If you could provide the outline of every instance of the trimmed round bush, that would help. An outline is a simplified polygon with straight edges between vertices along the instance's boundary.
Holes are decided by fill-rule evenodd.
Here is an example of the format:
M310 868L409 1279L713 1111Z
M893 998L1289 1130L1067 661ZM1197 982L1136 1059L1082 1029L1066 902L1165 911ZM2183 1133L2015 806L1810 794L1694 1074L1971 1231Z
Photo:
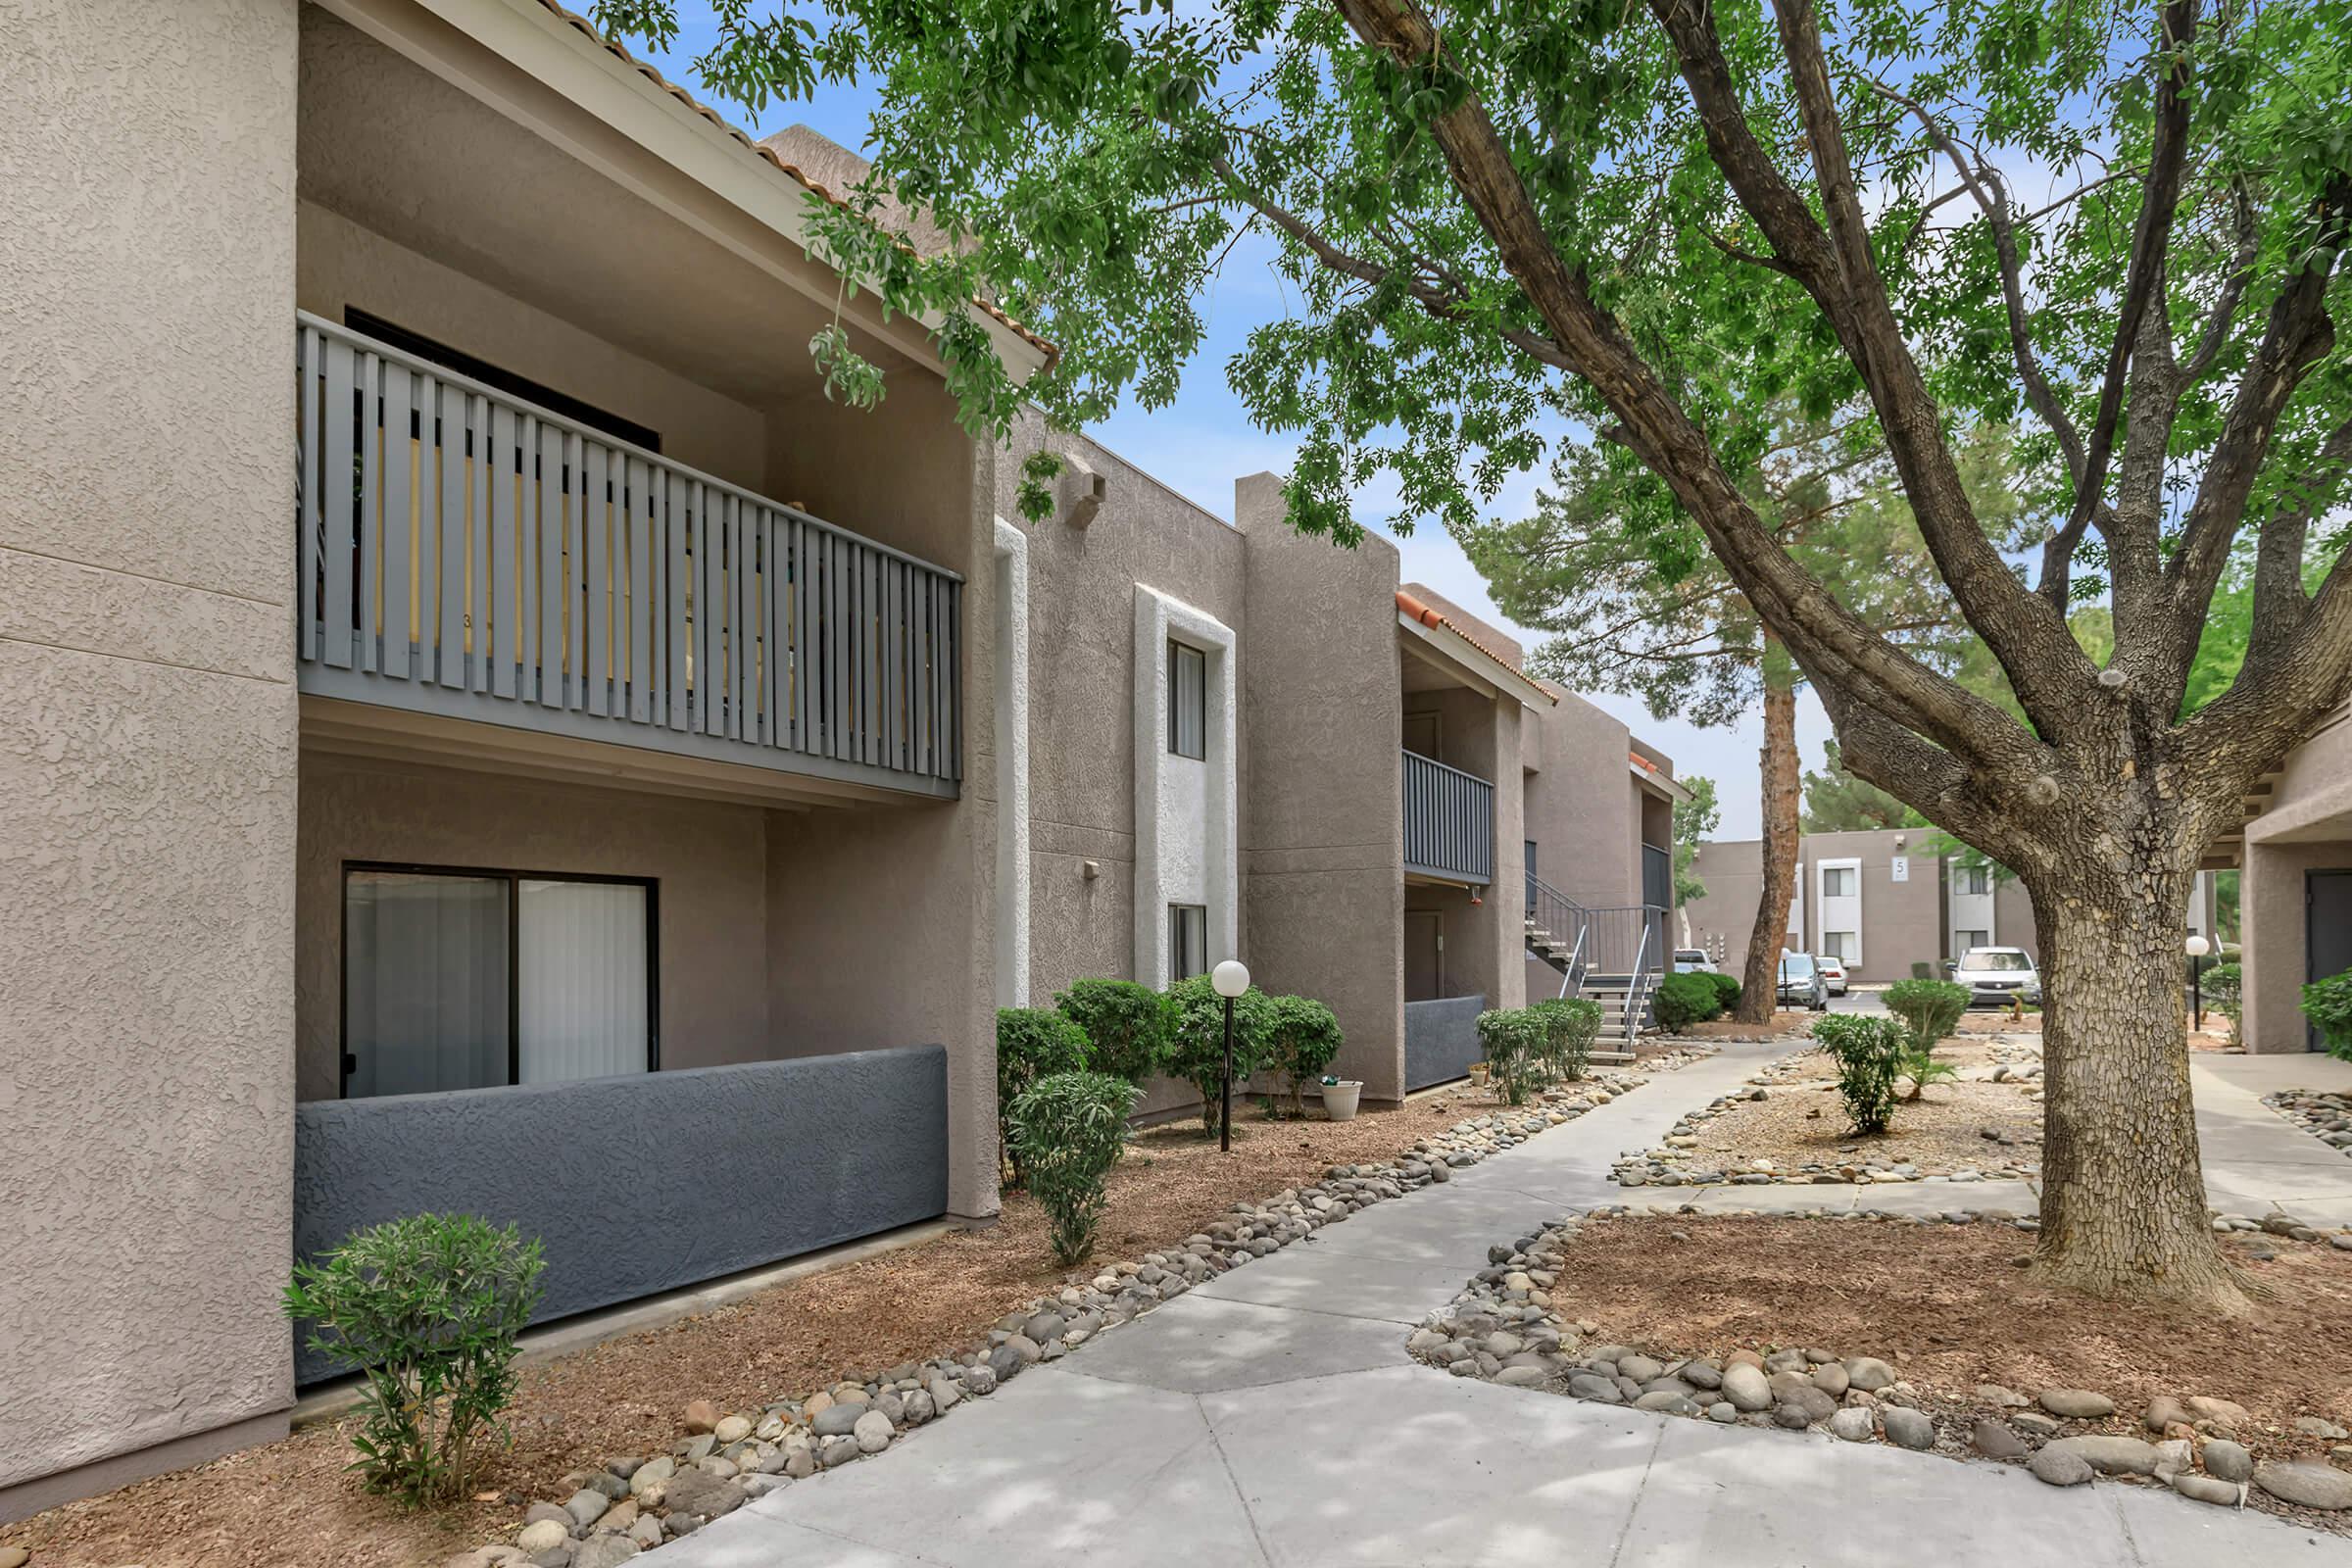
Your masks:
M472 1214L426 1214L391 1221L354 1233L318 1262L296 1262L282 1303L289 1318L310 1324L309 1348L355 1364L363 1378L353 1465L367 1487L407 1506L454 1502L468 1494L489 1443L506 1438L499 1418L514 1396L517 1340L541 1298L542 1244Z
M1292 1115L1303 1115L1302 1086L1321 1077L1344 1044L1344 1035L1331 1007L1314 999L1288 995L1271 998L1261 1069L1279 1073L1286 1081Z
M1020 1185L1025 1174L1009 1133L1009 1110L1019 1094L1046 1075L1084 1071L1088 1066L1088 1039L1078 1026L1058 1011L1047 1008L1004 1008L997 1014L997 1072L1001 1150L1012 1184Z
M1104 1176L1124 1152L1126 1123L1139 1090L1124 1077L1089 1072L1062 1072L1040 1077L1015 1099L1008 1113L1009 1135L1027 1179L1028 1189L1048 1214L1053 1248L1061 1264L1073 1264L1091 1253L1105 1201Z
M1088 978L1078 980L1054 998L1055 1008L1080 1028L1089 1043L1087 1066L1093 1071L1111 1074L1139 1084L1156 1069L1171 1023L1172 1005L1167 995L1138 983L1121 979Z
M1157 1071L1192 1085L1200 1097L1204 1131L1213 1136L1219 1131L1225 1000L1217 995L1206 976L1195 976L1171 987L1172 1022ZM1233 1080L1238 1089L1264 1063L1272 1021L1272 1000L1253 986L1235 1001Z
M1704 976L1713 983L1718 993L1719 1014L1735 1011L1742 993L1742 984L1739 977L1721 971L1707 971Z
M1674 973L1664 977L1653 994L1651 1005L1659 1027L1671 1033L1718 1016L1722 1009L1719 991L1711 976L1701 973Z
M1935 1045L1955 1032L1972 997L1968 987L1949 981L1931 979L1906 979L1890 985L1885 993L1886 1007L1909 1027L1915 1044L1922 1052L1932 1052Z
M1544 1021L1531 1008L1488 1009L1477 1016L1475 1024L1494 1082L1509 1104L1520 1105L1541 1087L1546 1074L1543 1054L1546 1045Z

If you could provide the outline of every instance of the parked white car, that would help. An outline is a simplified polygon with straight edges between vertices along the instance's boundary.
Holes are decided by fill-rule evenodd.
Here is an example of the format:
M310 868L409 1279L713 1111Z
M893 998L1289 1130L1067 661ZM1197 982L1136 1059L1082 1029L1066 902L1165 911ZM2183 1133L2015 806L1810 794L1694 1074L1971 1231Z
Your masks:
M1715 972L1716 966L1704 951L1697 949L1675 950L1673 956L1673 971L1677 973L1701 972Z
M1826 956L1819 958L1818 964L1829 995L1835 997L1841 997L1848 994L1848 978L1840 958Z
M2042 986L2033 958L2023 949L2011 947L1984 947L1967 949L1958 960L1946 965L1952 981L1970 988L1970 1006L2005 1006L2019 1001L2039 1005Z

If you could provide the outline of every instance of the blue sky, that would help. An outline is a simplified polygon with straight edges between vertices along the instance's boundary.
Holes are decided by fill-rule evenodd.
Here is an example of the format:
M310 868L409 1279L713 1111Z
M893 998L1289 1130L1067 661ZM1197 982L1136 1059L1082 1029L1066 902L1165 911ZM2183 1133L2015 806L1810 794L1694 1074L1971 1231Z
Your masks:
M1226 383L1223 367L1255 325L1285 315L1293 304L1287 286L1269 266L1274 247L1253 235L1236 247L1199 304L1207 338L1172 406L1153 412L1126 407L1087 433L1216 515L1231 520L1235 479L1260 470L1288 471L1297 442L1255 428ZM1673 717L1655 720L1636 699L1594 694L1591 699L1674 758L1679 773L1712 776L1723 806L1718 838L1753 838L1760 832L1760 716L1730 728L1702 729ZM1508 628L1530 647L1540 639L1508 622L1494 609L1481 576L1434 519L1405 537L1389 532L1400 552L1403 579L1426 583L1458 604ZM864 88L826 85L810 100L772 104L746 127L759 137L800 122L848 147L864 147L874 96ZM741 106L720 105L700 87L691 61L710 45L715 31L708 0L677 0L680 27L675 49L653 57L662 71L743 123ZM1799 697L1799 744L1806 765L1817 766L1831 725L1809 690ZM1518 475L1495 504L1498 514L1519 517L1531 510L1539 474ZM1369 525L1394 514L1395 495L1374 487L1358 493L1357 515Z

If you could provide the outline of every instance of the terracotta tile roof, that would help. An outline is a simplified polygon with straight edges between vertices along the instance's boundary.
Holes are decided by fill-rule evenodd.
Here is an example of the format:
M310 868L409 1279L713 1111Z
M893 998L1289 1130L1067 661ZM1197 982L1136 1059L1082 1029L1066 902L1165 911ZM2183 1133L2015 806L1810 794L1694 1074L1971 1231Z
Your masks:
M567 9L558 0L538 0L543 8L635 70L655 85L745 146L808 192L845 211L851 208L849 201L734 125L677 84L666 79L652 64L636 59L622 44L600 33L589 20ZM972 304L1046 355L1049 366L1059 357L1057 346L1035 333L991 301L975 297Z
M1482 641L1462 626L1400 587L1395 594L1397 611L1408 618L1430 627L1442 627L1451 631L1497 664L1525 680L1525 674L1516 663Z

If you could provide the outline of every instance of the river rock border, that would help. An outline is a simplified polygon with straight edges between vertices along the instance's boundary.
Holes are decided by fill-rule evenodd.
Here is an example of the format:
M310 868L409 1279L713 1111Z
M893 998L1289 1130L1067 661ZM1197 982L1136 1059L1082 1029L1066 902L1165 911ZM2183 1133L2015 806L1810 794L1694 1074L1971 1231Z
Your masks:
M1108 1266L1000 1319L980 1348L841 1380L812 1394L728 1413L700 1398L683 1409L683 1437L651 1457L621 1457L566 1475L567 1498L531 1503L513 1542L490 1544L451 1558L450 1568L611 1568L775 1491L888 1448L971 1398L986 1396L1032 1365L1059 1358L1095 1337L1234 1268L1268 1255L1358 1210L1433 1185L1644 1085L1650 1075L1714 1054L1713 1046L1695 1043L1642 1062L1642 1073L1615 1067L1545 1091L1528 1105L1495 1107L1422 1138L1395 1161L1332 1166L1320 1183L1284 1191L1261 1202L1244 1203L1178 1246Z
M1511 1244L1490 1247L1490 1263L1447 1307L1431 1314L1406 1340L1409 1354L1449 1374L1715 1423L1820 1432L1846 1442L1883 1442L1918 1451L2021 1464L2045 1484L2066 1488L2105 1477L2162 1485L2194 1501L2243 1507L2253 1490L2291 1507L2330 1513L2352 1509L2352 1471L2313 1458L2262 1458L2253 1446L2269 1436L2243 1407L2226 1398L2195 1396L2152 1399L2133 1430L2118 1431L2116 1400L2094 1391L2052 1387L2029 1394L1986 1383L1961 1396L1913 1387L1888 1360L1814 1348L1734 1352L1717 1360L1619 1344L1595 1344L1598 1324L1568 1318L1549 1291L1583 1227L1638 1212L1612 1204L1564 1217ZM1994 1211L1925 1216L1885 1213L1774 1215L1905 1223L2005 1223L2030 1231L2037 1222ZM2331 1458L2352 1464L2346 1430L2320 1416L2298 1416L2289 1426L2295 1438L2335 1442ZM2328 1238L2352 1249L2352 1231ZM1647 1215L1669 1219L1676 1211L1652 1207Z
M2263 1096L2262 1102L2302 1130L2348 1156L2352 1156L2352 1095L2290 1088Z

